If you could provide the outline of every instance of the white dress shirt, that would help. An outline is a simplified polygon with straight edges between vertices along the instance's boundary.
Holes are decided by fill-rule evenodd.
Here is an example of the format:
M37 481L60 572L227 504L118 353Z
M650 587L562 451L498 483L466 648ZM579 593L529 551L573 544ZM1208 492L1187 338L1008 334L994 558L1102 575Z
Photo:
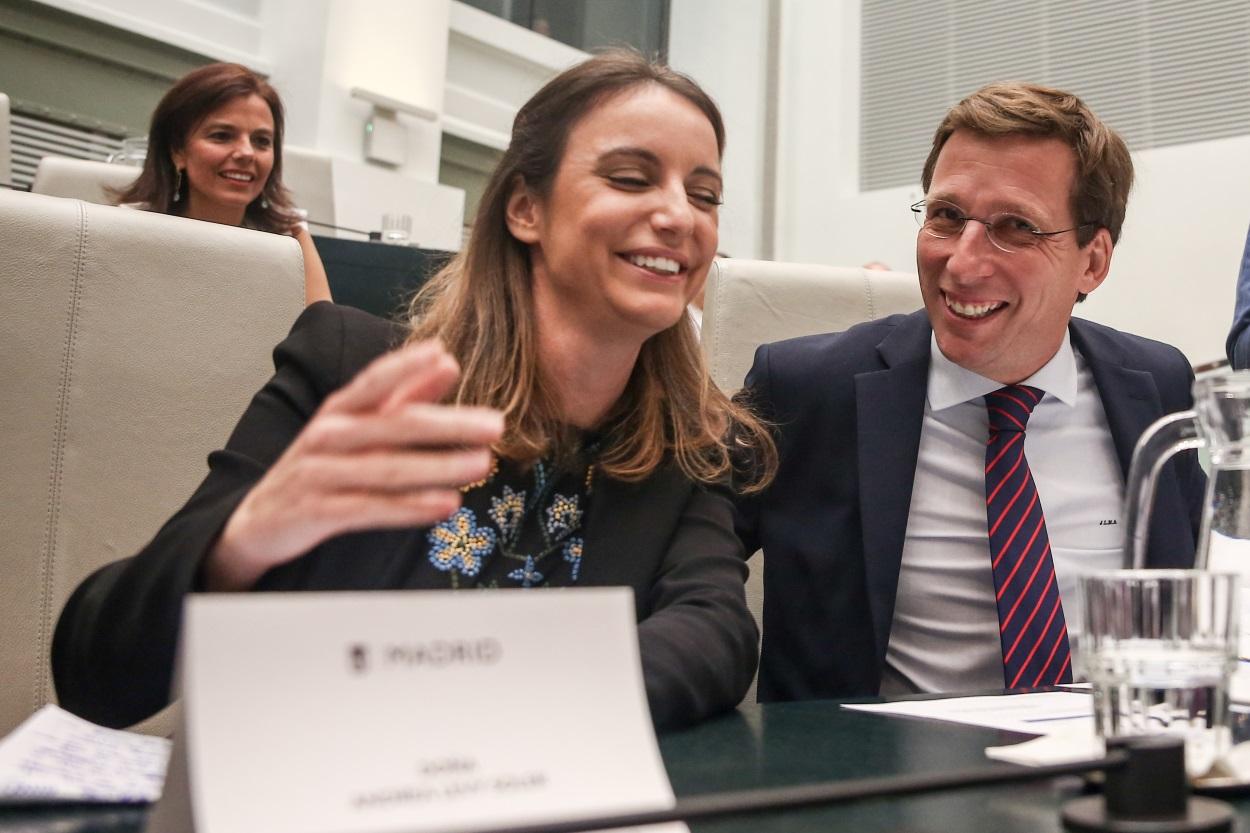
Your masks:
M932 340L926 404L881 694L1003 688L1003 677L998 618L988 542L984 480L988 419L983 397L1003 385L952 363ZM1121 566L1123 477L1092 374L1065 334L1062 345L1050 361L1024 382L1046 392L1026 425L1025 452L1042 504L1070 639L1080 632L1076 585L1079 573Z

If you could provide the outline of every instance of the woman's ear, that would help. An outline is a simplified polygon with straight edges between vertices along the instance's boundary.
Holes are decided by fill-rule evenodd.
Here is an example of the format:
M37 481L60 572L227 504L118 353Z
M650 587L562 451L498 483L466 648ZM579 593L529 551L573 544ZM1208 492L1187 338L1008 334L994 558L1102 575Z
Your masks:
M535 244L540 240L541 219L541 206L537 198L518 176L506 204L506 220L509 231L518 240L527 244Z
M185 152L181 150L176 150L171 152L171 161L176 171L184 170L186 166L185 161Z

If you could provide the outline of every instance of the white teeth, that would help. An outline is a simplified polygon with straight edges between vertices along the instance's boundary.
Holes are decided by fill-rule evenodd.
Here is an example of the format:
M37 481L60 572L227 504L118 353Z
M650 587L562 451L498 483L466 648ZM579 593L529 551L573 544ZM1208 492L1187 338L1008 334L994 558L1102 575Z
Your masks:
M994 302L982 304L964 304L953 300L947 296L945 299L947 306L960 316L971 318L981 318L1002 307L1004 302Z
M653 257L638 255L633 255L628 258L631 263L638 266L656 271L672 274L677 274L680 270L680 265L673 259L661 257Z
M253 182L254 176L250 174L230 172L225 172L221 175L226 178L238 181L247 182Z

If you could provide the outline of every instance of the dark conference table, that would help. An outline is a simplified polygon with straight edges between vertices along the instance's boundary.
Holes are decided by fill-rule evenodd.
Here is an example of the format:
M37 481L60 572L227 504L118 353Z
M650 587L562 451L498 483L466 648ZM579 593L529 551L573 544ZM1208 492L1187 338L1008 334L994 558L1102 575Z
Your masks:
M771 787L901 773L947 772L954 769L1014 767L985 759L983 749L1025 737L996 730L847 711L831 700L763 705L747 704L734 713L661 738L660 747L675 793L680 797L733 790ZM746 833L855 831L859 833L1056 833L1063 830L1058 811L1063 801L1080 793L1080 781L1069 778L1027 784L971 789L903 798L885 798L822 808L749 816L691 824L692 833ZM0 809L0 833L141 833L146 812L145 808ZM1250 799L1234 800L1241 830L1250 831Z
M391 317L403 309L414 292L452 256L450 252L323 236L314 234L313 239L326 271L332 295L336 303L353 306L382 317Z

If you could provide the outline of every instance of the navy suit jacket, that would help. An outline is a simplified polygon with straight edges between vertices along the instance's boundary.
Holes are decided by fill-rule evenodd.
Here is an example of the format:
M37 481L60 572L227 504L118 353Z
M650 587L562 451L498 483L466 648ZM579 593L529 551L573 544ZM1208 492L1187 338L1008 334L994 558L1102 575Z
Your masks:
M751 401L775 426L781 463L778 476L765 493L738 503L736 525L748 553L763 548L765 596L762 655L758 688L760 701L876 695L878 691L891 627L926 398L931 329L924 310L861 324L842 333L804 337L760 347L746 382ZM1071 341L1086 361L1096 383L1122 469L1126 475L1134 445L1143 430L1162 415L1191 407L1192 370L1183 355L1173 347L1075 318L1070 322ZM1157 567L1191 567L1206 482L1194 452L1185 452L1166 466L1159 484L1149 538L1148 564Z

